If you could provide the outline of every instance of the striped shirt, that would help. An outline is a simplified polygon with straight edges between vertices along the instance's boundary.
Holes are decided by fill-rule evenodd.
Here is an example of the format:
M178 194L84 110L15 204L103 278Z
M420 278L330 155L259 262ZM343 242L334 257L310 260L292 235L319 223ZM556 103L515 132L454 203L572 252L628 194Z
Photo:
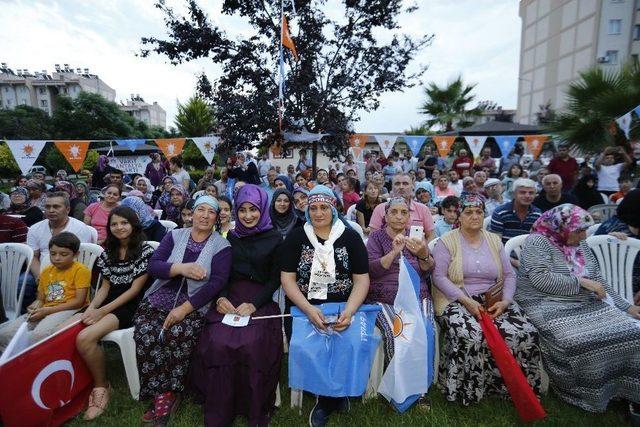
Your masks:
M20 219L5 215L0 215L0 243L25 243L28 229L25 223Z
M515 210L513 200L497 207L491 216L490 231L497 233L502 235L502 241L504 245L510 238L520 235L530 233L531 228L534 223L542 214L541 210L533 205L530 205L524 221L520 220Z

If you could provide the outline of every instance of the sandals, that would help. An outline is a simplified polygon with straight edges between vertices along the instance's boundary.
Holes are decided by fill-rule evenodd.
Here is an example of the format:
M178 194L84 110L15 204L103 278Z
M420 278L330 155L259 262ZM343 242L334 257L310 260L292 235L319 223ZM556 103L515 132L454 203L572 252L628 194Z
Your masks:
M106 388L104 387L95 387L92 391L89 397L89 404L87 410L84 415L84 420L88 421L93 420L100 416L105 410L108 404L109 400L109 396L111 392L111 388L110 386Z

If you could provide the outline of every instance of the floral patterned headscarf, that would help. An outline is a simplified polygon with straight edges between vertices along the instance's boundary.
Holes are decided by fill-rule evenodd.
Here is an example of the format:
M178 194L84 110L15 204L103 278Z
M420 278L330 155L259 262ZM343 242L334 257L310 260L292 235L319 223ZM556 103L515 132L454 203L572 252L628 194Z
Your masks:
M544 236L565 255L565 259L572 267L573 273L580 277L584 274L585 260L584 254L579 245L575 246L568 245L567 241L570 233L585 230L594 224L594 220L588 212L578 206L567 203L558 206L543 213L537 221L533 224L531 234L540 234Z

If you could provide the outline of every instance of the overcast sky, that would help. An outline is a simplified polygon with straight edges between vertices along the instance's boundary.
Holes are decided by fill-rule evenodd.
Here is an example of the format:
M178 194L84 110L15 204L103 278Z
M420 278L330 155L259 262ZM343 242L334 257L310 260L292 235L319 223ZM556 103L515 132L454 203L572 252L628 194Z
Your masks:
M140 48L140 38L144 36L164 37L165 29L161 13L154 8L152 0L110 0L96 1L74 0L0 0L3 27L0 33L0 62L7 62L13 70L28 68L31 72L44 70L53 71L54 65L67 63L74 68L88 68L116 90L116 101L125 100L132 94L139 94L148 102L157 101L167 112L167 125L172 125L176 109L176 100L184 101L193 94L196 74L204 70L214 77L216 69L210 60L201 60L177 66L169 65L164 57L139 58L134 55ZM418 34L426 32L435 34L434 43L420 53L416 63L430 65L422 80L443 84L461 74L465 81L477 83L476 100L494 100L505 109L516 108L520 41L520 23L517 0L416 0L421 9L402 23L403 31ZM417 87L401 93L384 94L379 111L363 114L355 129L362 132L400 132L425 120L417 111L424 99L423 90ZM213 19L230 32L238 31L243 27L238 20L219 15L219 0L198 0ZM171 5L182 0L170 0Z

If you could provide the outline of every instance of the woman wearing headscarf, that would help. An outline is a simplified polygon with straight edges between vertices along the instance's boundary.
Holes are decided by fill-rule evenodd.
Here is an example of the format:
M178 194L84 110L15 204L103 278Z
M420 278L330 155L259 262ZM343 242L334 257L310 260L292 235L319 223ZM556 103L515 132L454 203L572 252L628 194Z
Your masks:
M171 176L167 176L162 179L162 185L156 188L154 194L157 198L157 201L155 205L154 209L160 209L164 210L166 206L170 203L171 196L170 195L170 191L173 186L177 184L177 180Z
M43 182L30 179L27 183L26 188L28 192L29 196L29 205L33 207L37 207L44 212L45 208L46 198L47 200L46 191L46 184Z
M207 315L207 323L197 349L191 378L196 389L204 400L205 424L209 426L230 426L238 415L246 416L249 426L267 426L275 408L276 391L279 380L282 353L283 349L280 318L254 320L250 318L248 326L240 328L230 326L222 322L226 315L253 316L268 316L281 314L278 307L270 298L280 285L279 249L283 241L280 233L273 228L268 212L268 196L265 190L256 185L248 184L239 189L234 202L236 226L228 235L233 255L233 265L228 284L216 300L216 309L212 308Z
M65 192L69 195L70 207L70 211L69 215L81 221L85 220L84 219L84 211L87 207L83 200L77 196L76 189L75 185L68 181L61 180L56 183L54 187L55 191L61 191Z
M91 183L93 188L99 188L101 189L109 183L105 181L105 176L109 174L111 170L108 157L105 155L100 155L98 159L97 164L92 173L91 178Z
M157 201L157 197L154 192L155 188L151 183L151 182L147 177L140 176L134 180L134 186L136 190L140 191L143 195L143 200L147 205L151 206L155 206Z
M577 199L579 206L586 210L595 205L603 204L603 200L602 196L597 189L598 179L596 174L590 174L580 178L573 189L573 194Z
M30 206L29 199L29 193L27 189L23 187L14 187L9 194L10 200L10 206L7 212L8 214L23 215L22 221L29 227L45 218L43 212L39 207L34 206Z
M274 227L281 235L283 239L295 228L293 227L301 226L303 223L295 213L294 202L292 197L288 190L283 188L279 188L274 191L269 208L269 216Z
M346 227L339 218L336 208L337 200L332 190L323 185L316 185L309 193L306 224L302 227L294 229L287 238L282 251L281 282L289 300L305 313L313 325L320 330L327 330L326 320L320 310L316 305L329 302L346 302L345 308L331 328L339 333L350 326L352 318L366 297L369 286L368 263L366 248L358 233L352 229ZM315 426L325 425L331 412L348 409L348 398L319 396L315 406L310 415L310 425ZM284 325L290 337L290 321Z
M182 224L181 215L182 207L189 198L188 193L182 186L176 184L171 187L169 191L170 198L169 199L169 203L164 206L162 215L161 219L173 221L177 224Z
M93 203L97 200L91 196L89 188L85 181L81 181L75 182L76 194L79 199L87 206L92 203Z
M129 207L138 215L142 228L147 240L150 241L161 242L164 237L167 233L166 229L158 220L152 211L149 210L149 206L144 203L139 197L131 196L127 196L121 203L120 205Z
M294 204L294 212L296 215L303 223L306 222L306 211L308 200L308 190L304 187L296 187L292 193Z
M275 178L274 182L274 186L276 189L281 188L283 188L287 190L290 194L293 193L294 188L292 183L290 179L285 175L279 175Z
M215 184L216 180L214 175L215 169L212 167L208 167L205 171L202 177L198 182L194 191L194 193L198 191L205 190L209 186Z
M184 390L192 354L196 347L211 304L226 284L231 270L232 254L229 242L213 230L219 208L216 200L208 196L203 196L196 201L192 228L174 229L165 236L149 262L149 275L156 279L145 294L134 318L134 335L140 379L140 400L154 399L142 418L142 422L153 422L155 426L166 426L171 413L177 409L178 395Z
M147 165L145 171L144 176L150 180L152 186L156 187L160 186L164 179L167 174L167 170L163 164L162 164L160 155L157 153L150 154L151 160Z
M621 297L604 282L596 259L586 242L586 229L594 222L588 212L573 204L563 204L544 213L533 225L531 234L526 240L521 251L516 298L540 333L540 343L551 386L561 399L591 412L604 412L612 399L624 399L640 404L640 329L634 319L640 319L640 307L632 305Z
M435 261L433 299L435 313L444 333L444 355L440 360L440 386L447 400L460 402L465 406L479 401L492 393L508 398L508 392L488 347L479 322L480 312L485 311L489 314L535 392L539 394L541 383L541 362L537 331L519 306L513 300L515 289L515 275L499 236L483 229L484 211L484 200L476 194L468 194L461 197L459 205L459 227L444 234L435 246L433 254Z
M436 200L435 195L435 190L432 184L428 182L422 181L424 182L417 182L415 185L415 199L429 208L433 216L434 215L438 214L438 210L435 204Z

